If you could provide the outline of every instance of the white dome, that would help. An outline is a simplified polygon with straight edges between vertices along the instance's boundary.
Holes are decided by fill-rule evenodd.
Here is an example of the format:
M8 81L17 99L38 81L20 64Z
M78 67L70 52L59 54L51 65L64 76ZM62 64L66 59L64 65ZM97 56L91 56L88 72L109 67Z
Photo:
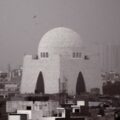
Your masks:
M49 31L44 35L40 41L38 49L38 54L39 56L40 52L51 52L49 51L55 52L53 51L57 52L58 48L60 49L63 48L61 49L66 48L76 48L81 47L81 43L82 45L81 41L80 36L74 31L70 29L62 27L57 27L59 28L55 28Z

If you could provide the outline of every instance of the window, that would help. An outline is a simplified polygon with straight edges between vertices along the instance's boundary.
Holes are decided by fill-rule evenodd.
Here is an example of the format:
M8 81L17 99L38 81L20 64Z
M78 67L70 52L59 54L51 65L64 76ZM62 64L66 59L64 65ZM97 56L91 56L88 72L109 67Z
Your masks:
M43 55L41 52L41 57L42 59Z
M47 58L49 56L48 53L49 52L41 52L41 58Z
M75 113L79 113L81 111L79 109L75 109Z
M89 60L90 59L88 55L85 55L84 58L85 60Z
M83 55L79 52L73 52L73 58L81 58L81 55Z
M73 58L75 58L75 51L73 54Z
M45 57L45 53L43 53L43 57Z
M26 106L26 110L31 110L31 106Z
M46 57L48 57L48 52L46 52Z
M76 56L77 59L79 57L79 53L77 51Z

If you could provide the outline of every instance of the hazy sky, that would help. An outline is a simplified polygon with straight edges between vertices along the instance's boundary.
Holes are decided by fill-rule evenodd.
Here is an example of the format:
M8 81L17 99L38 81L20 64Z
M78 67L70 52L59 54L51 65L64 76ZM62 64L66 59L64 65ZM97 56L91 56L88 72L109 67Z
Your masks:
M83 41L98 44L109 44L107 43L115 44L119 44L120 42L120 0L0 0L0 70L2 70L6 69L8 64L11 64L12 68L22 64L24 54L36 54L37 52L38 44L40 40L44 33L45 33L49 30L55 27L63 26L66 27L71 28L80 34L83 40Z

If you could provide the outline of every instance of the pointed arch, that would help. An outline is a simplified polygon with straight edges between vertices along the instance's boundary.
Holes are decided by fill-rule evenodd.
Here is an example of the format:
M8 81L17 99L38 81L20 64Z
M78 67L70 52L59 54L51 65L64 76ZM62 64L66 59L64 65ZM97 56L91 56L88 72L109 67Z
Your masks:
M38 76L36 84L35 91L36 94L43 93L44 94L45 93L44 86L44 80L42 72L40 71L39 75Z
M82 73L83 72L79 72L76 84L76 95L80 95L81 93L85 93L86 91L86 89L84 79Z

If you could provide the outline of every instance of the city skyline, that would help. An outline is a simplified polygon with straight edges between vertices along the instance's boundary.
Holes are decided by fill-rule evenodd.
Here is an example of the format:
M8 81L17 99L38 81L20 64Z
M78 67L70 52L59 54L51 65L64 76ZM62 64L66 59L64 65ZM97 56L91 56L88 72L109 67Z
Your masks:
M17 1L15 0L9 1L5 0L7 1L0 1L0 37L0 56L1 54L0 63L0 70L6 70L9 63L13 69L15 67L23 64L23 60L24 54L37 54L37 49L39 41L44 34L45 33L51 29L56 27L60 27L61 26L70 28L76 31L81 37L83 41L89 45L90 42L90 44L101 45L109 45L107 44L116 45L120 45L120 33L119 35L120 27L120 13L119 15L120 7L119 9L120 1L118 0L105 0L107 1L101 0L90 0L92 1L86 0L74 0L69 1L69 0L64 1L64 0L59 1L53 0L42 1L36 0L37 1L27 0Z

